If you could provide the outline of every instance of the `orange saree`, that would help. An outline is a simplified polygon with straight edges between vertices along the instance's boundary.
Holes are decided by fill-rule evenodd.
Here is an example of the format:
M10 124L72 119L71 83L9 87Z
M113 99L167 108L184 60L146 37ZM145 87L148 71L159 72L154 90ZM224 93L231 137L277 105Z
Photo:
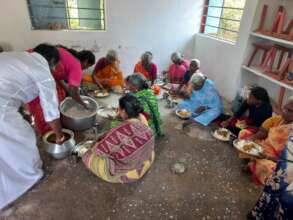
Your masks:
M268 131L268 135L266 139L257 141L255 142L262 146L265 155L272 157L279 158L287 142L290 131L292 124L284 124L284 121L281 116L273 116L267 120L263 123L262 127ZM255 159L249 163L249 167L252 173L253 181L257 184L264 184L269 176L273 173L276 168L276 163L270 160L264 159Z
M119 69L117 64L109 64L102 69L95 72L94 74L99 82L106 88L111 89L114 87L124 87L124 83L123 74L120 69Z

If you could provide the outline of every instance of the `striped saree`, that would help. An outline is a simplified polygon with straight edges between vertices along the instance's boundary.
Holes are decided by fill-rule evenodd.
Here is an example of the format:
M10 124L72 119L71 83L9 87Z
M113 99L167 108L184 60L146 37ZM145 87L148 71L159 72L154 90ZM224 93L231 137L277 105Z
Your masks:
M131 183L141 178L145 174L152 164L154 160L154 137L150 128L136 119L132 119L125 122L115 128L111 129L93 148L85 153L82 158L84 163L89 170L102 179L108 182L115 183Z

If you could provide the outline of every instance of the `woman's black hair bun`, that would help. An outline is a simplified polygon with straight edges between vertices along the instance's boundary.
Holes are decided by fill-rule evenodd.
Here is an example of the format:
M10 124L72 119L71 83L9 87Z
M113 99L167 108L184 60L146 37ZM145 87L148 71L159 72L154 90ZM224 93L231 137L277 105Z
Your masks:
M138 99L134 96L130 94L127 94L119 99L119 105L121 109L125 110L125 111L129 117L130 118L136 118L140 115L139 114L144 112L143 106L142 105Z

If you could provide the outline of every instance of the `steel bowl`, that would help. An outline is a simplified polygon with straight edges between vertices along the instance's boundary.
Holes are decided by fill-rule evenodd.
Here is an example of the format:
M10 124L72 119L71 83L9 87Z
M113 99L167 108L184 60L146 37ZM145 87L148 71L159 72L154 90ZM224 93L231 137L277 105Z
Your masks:
M72 152L73 153L77 154L80 157L82 157L88 150L92 148L95 143L95 141L93 140L86 140L88 141L83 141L77 144L74 148Z
M50 154L53 158L58 159L62 159L66 157L71 153L74 148L76 143L74 139L74 133L70 130L66 129L62 129L62 132L67 134L71 137L62 144L57 144L49 142L48 139L53 133L53 131L50 131L45 134L42 138L43 144L44 147L46 152Z
M76 131L81 131L86 130L93 127L95 125L96 121L96 116L98 107L98 103L92 98L87 96L81 96L81 98L85 101L89 103L89 108L92 109L92 114L88 115L84 117L74 118L67 115L66 114L66 110L74 105L79 105L77 102L70 97L68 97L64 100L62 101L60 105L61 119L63 126L69 129Z

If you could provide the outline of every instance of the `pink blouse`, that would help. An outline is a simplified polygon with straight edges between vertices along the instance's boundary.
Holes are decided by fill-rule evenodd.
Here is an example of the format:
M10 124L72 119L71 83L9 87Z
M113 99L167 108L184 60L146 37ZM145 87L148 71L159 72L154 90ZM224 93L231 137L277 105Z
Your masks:
M175 64L170 65L168 73L168 78L171 84L172 83L183 83L184 79L184 75L185 73L189 68L190 62L188 60L184 60L182 64L181 65Z
M70 85L79 87L81 83L82 79L82 68L79 60L76 58L70 53L65 49L61 48L59 48L60 62L60 67L57 69L62 68L63 68L63 71L58 71L59 73L57 78L63 80L67 80L68 84Z

